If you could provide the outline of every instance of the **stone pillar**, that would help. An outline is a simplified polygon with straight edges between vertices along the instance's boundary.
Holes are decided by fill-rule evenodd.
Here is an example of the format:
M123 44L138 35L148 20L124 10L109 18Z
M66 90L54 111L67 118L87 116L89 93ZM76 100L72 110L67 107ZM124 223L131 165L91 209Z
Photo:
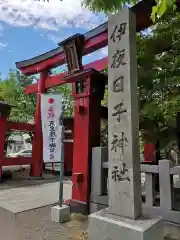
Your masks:
M137 90L137 72L136 49L136 17L130 9L125 9L117 14L109 16L108 25L108 51L109 55L108 72L108 111L109 163L109 208L90 215L89 222L89 240L99 239L100 240L119 240L119 238L128 240L143 239L163 240L163 232L162 223L159 218L150 218L142 216L141 188L140 173L139 128L139 116Z
M108 27L110 30L108 33L108 50L109 54L108 79L108 120L109 154L109 212L115 214L134 219L141 215L141 201L140 158L139 135L139 117L137 93L137 74L136 51L136 31L135 16L130 12L125 11L120 14L109 18Z
M145 204L148 206L154 206L156 199L155 183L156 178L155 178L156 176L154 174L150 173L145 173L145 188L146 196L146 200Z
M91 194L101 196L103 193L103 163L105 159L104 158L105 153L106 149L106 148L99 147L96 147L92 148L92 160L91 177Z
M173 175L170 174L170 167L171 163L170 160L163 160L159 161L159 174L160 192L160 206L162 209L166 209L171 210L173 209Z

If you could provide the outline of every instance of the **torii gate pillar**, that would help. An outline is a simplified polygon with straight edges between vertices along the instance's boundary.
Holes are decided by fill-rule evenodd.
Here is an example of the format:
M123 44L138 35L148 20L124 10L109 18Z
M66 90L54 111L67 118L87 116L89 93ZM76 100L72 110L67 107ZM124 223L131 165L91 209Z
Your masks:
M106 77L102 74L94 70L87 77L80 81L73 83L73 95L75 100L74 111L75 116L74 119L74 135L73 158L73 166L72 181L73 185L72 192L71 208L73 212L88 213L89 209L89 205L91 166L91 159L92 147L100 146L100 133L101 111L101 100L103 99L105 86L105 81Z
M33 141L32 147L32 151L33 163L31 166L31 177L33 178L37 178L37 179L42 177L43 163L43 140L42 135L41 116L41 94L45 93L45 83L46 79L48 76L48 71L45 71L40 73L40 79L38 83L37 102L36 107L35 120L34 118L35 125Z
M10 112L12 106L2 101L0 101L0 131L1 135L0 140L0 182L2 179L2 169L4 158L4 151L6 136L6 130L7 120L9 116Z

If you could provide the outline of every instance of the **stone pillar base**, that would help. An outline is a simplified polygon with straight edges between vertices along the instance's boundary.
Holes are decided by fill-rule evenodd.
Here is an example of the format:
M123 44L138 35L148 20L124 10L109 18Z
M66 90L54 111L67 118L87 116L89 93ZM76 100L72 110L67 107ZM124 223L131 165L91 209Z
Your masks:
M150 240L148 239L157 240L163 240L164 238L164 231L163 222L161 218L155 217L146 217L144 216L136 220L129 219L110 214L107 212L107 208L102 210L96 213L90 214L89 219L88 240L96 240L94 239L103 240L117 240L121 239L128 240Z
M58 205L56 206L51 207L51 220L54 222L59 223L63 223L70 220L70 207L65 205L64 205L61 207Z

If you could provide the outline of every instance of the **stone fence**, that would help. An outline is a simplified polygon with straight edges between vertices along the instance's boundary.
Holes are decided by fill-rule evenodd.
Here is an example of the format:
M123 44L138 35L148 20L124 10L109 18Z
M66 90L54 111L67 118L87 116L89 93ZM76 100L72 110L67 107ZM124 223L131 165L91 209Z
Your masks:
M171 166L171 160L160 160L158 165L141 164L141 172L143 176L141 180L145 177L145 181L142 185L142 190L143 210L144 214L155 215L161 216L164 220L180 224L180 181L178 185L177 176L174 182L173 177L180 175L180 166ZM97 147L93 149L92 156L92 160L91 193L91 202L90 206L91 212L95 212L99 210L108 206L108 152L107 148Z

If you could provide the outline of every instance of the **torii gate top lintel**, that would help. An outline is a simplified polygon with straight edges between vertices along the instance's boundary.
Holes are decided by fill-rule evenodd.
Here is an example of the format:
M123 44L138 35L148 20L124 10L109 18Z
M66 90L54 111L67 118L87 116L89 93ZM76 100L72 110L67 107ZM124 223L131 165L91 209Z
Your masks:
M44 70L48 70L52 68L56 67L65 63L65 57L63 48L61 46L45 53L30 59L19 62L16 62L16 67L21 70L24 74L29 75L35 74L40 72ZM88 32L84 35L85 42L84 51L83 55L86 55L106 46L107 46L108 40L107 33L108 29L108 25L106 21L105 23ZM138 32L147 28L152 25L151 19L150 17L152 9L152 7L155 3L155 1L153 0L142 0L142 1L135 5L131 8L132 10L136 15L137 32ZM177 6L179 2L179 6L180 4L180 0L177 0ZM61 43L58 44L61 45Z

